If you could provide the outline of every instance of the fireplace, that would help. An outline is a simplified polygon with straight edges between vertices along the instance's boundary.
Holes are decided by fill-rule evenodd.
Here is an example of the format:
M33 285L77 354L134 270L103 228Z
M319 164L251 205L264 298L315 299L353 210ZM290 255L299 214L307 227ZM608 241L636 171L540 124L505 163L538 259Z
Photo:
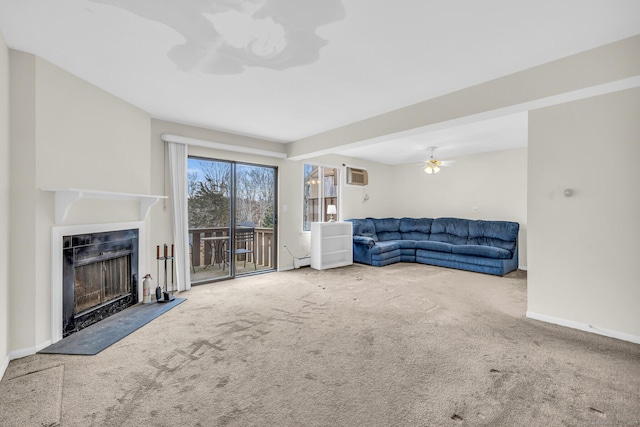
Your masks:
M65 337L129 307L138 302L138 267L139 229L101 231L62 236L62 336Z

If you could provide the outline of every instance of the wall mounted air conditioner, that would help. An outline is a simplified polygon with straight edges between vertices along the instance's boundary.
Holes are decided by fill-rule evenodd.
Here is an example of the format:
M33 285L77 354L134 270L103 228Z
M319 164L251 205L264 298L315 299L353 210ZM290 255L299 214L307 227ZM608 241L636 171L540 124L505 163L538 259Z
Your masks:
M347 167L347 184L354 185L364 186L368 185L368 175L367 170L349 167Z

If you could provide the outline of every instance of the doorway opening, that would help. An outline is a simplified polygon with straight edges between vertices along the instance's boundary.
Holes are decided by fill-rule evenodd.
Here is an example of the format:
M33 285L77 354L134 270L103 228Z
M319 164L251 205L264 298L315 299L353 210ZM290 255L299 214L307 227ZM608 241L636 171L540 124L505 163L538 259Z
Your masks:
M189 242L191 283L195 285L223 279L272 271L276 270L276 250L277 222L276 207L277 171L276 167L188 156L188 192Z

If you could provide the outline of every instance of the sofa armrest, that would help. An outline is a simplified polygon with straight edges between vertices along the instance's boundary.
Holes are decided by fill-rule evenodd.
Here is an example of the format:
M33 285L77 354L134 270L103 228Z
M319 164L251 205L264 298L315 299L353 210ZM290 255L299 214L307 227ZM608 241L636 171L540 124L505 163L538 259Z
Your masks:
M353 243L356 244L360 244L365 245L370 248L374 246L375 245L375 241L370 237L354 235L353 238Z

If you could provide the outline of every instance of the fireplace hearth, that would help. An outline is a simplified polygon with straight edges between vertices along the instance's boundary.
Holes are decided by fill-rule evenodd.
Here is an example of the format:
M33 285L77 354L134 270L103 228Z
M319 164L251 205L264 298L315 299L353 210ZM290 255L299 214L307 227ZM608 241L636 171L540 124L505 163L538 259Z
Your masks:
M62 236L62 263L62 309L63 319L62 332L65 337L129 307L138 302L138 242L139 236L138 229L130 229Z

